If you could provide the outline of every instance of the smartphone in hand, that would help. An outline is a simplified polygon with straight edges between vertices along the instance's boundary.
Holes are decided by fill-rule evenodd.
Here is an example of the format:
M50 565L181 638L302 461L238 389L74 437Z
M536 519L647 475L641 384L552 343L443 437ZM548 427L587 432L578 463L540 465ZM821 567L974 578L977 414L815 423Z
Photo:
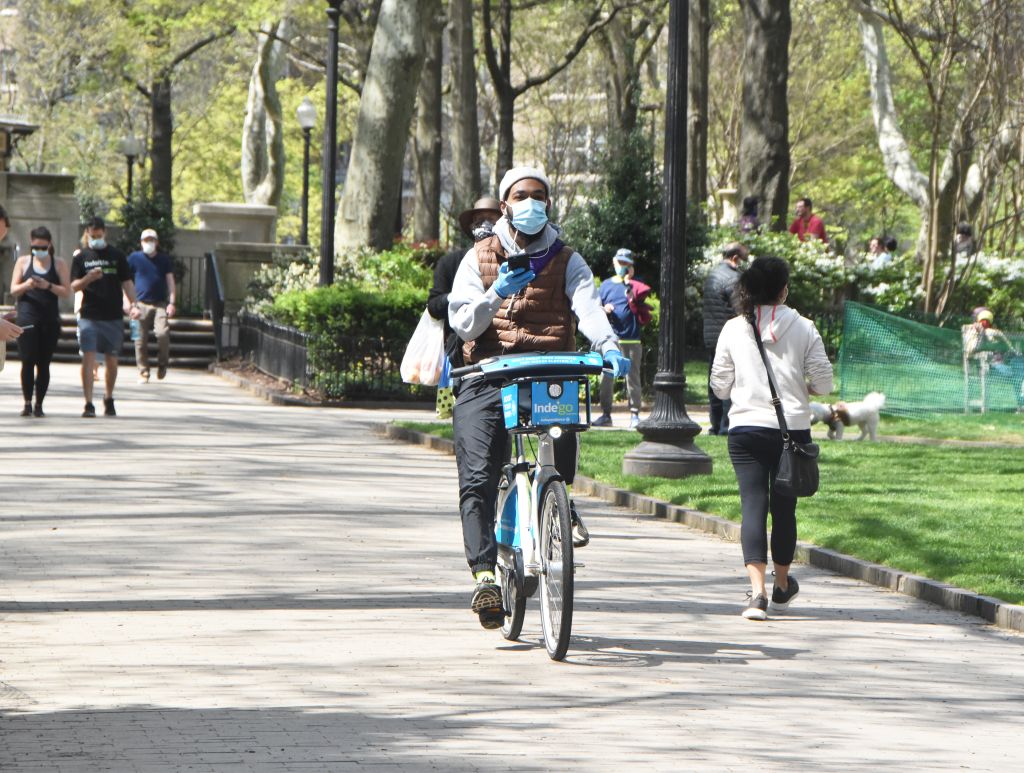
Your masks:
M519 255L515 255L508 258L508 264L510 272L520 269L530 269L530 261L528 255L524 254Z

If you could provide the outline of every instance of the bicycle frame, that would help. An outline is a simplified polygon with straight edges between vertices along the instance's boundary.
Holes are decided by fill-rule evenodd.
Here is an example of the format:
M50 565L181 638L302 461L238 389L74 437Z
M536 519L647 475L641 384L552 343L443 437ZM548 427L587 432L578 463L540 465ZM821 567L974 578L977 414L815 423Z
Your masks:
M599 353L553 352L499 356L451 371L454 379L478 375L500 384L500 405L505 428L512 439L511 460L503 466L497 494L495 532L497 547L497 573L501 586L505 616L501 626L504 638L515 641L522 631L527 599L539 590L544 645L551 659L560 660L566 655L571 635L575 567L573 531L576 518L565 484L555 465L555 442L563 433L585 431L591 424L589 376L603 372L603 358ZM523 434L538 436L536 462L527 460Z
M540 564L537 545L537 537L539 533L539 507L543 485L558 475L555 466L553 440L549 432L543 431L537 434L539 439L536 464L527 461L522 433L513 435L513 460L506 469L514 474L514 481L505 480L509 485L500 488L496 511L501 514L496 533L500 553L500 546L520 550L524 570L533 576L540 573Z

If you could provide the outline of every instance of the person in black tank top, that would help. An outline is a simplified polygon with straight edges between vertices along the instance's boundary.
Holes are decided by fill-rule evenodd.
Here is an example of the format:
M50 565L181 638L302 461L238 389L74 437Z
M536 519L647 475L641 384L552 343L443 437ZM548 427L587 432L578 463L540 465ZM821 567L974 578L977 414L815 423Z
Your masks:
M31 254L19 257L15 263L11 284L11 292L17 300L17 321L24 331L18 340L20 358L22 363L21 380L24 404L21 416L44 417L43 402L50 382L50 366L60 333L59 299L70 296L70 272L67 262L54 256L52 236L46 227L38 227L31 232ZM33 407L33 393L36 401Z

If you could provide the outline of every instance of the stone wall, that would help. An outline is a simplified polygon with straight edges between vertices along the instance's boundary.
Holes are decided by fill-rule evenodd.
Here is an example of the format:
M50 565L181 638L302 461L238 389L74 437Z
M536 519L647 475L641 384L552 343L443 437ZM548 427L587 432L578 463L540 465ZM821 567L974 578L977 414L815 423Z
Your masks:
M74 191L75 177L66 175L13 173L3 171L0 175L0 201L6 210L11 221L11 227L5 239L0 244L0 296L5 304L11 301L9 290L16 250L23 254L27 253L31 230L38 226L46 226L53 235L56 254L69 260L80 239L80 208Z

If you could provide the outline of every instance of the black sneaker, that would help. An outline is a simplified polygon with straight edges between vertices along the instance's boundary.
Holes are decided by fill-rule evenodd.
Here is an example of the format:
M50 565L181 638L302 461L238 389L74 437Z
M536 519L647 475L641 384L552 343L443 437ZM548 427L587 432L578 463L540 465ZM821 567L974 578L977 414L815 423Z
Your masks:
M789 576L786 590L782 590L776 584L773 588L771 603L772 610L786 610L791 602L799 593L799 584L793 576Z
M43 409L41 404L37 403L34 408L33 415L40 418L45 416Z
M743 617L748 620L763 621L767 619L768 598L763 594L759 593L755 595L748 591L747 595L749 599L747 606L742 613Z
M476 586L471 603L471 610L478 615L481 626L487 629L494 629L500 627L505 619L500 586L492 582L482 581Z
M609 414L603 414L592 421L592 427L599 427L612 426L613 423L612 418Z
M590 541L589 531L583 522L576 509L574 502L570 501L570 509L573 539L573 547L580 548L587 546Z
M104 398L104 415L109 417L117 415L114 404L114 398Z
M87 402L82 413L82 418L92 418L96 417L96 411L93 403Z
M25 402L22 410L20 414L23 417L28 417L32 416L32 406L30 402Z

